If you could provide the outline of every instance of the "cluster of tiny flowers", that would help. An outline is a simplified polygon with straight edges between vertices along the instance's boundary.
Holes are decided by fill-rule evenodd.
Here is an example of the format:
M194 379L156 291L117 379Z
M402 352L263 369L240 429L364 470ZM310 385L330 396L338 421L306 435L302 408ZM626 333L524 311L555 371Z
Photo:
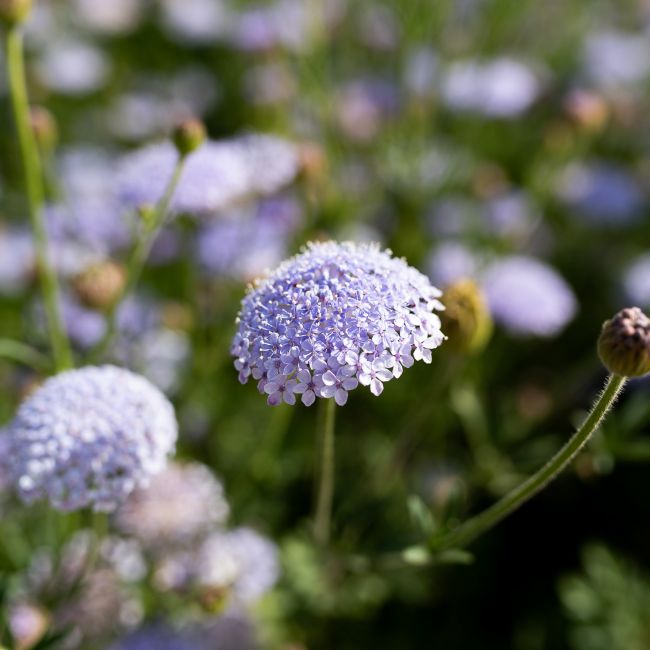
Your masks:
M369 386L374 396L382 393L385 382L398 377L418 359L431 363L432 352L444 339L436 310L445 309L438 299L441 294L423 274L375 244L364 244L327 242L310 244L301 254L284 262L273 272L251 289L244 299L238 318L238 330L231 348L240 382L245 383L252 377L257 380L260 392L268 394L268 405L295 404L297 393L308 407L318 398L334 398L337 404L345 405L349 391L360 385Z
M152 479L150 485L145 489L139 489L134 492L116 514L116 524L121 531L136 538L147 548L154 548L164 545L179 545L192 540L206 532L212 527L225 521L229 513L229 506L224 495L223 487L207 467L198 463L173 463Z
M290 184L296 177L299 171L299 160L297 148L290 143L273 136L263 135L250 135L230 140L207 142L189 156L172 200L172 210L177 213L186 213L194 215L210 215L224 210L250 196L272 194ZM175 147L168 142L151 145L125 156L118 167L115 180L118 196L126 207L137 208L143 205L156 203L161 199L172 176L178 157Z
M177 424L172 406L162 393L147 380L126 370L111 366L101 366L63 372L48 380L22 404L7 431L11 454L11 479L22 499L29 503L39 499L48 499L54 508L66 511L92 506L95 510L112 511L137 487L145 484L165 467L167 455L173 452L177 435Z

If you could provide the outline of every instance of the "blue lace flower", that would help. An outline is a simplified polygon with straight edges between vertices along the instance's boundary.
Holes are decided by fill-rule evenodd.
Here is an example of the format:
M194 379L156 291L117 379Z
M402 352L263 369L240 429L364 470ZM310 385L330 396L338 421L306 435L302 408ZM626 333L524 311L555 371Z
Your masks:
M177 426L173 408L164 395L147 380L129 371L114 366L90 367L64 372L49 379L21 405L7 432L12 460L10 470L11 479L21 498L28 503L47 498L55 509L67 511L92 506L95 510L112 511L137 487L147 484L148 480L164 468L168 454L173 452L177 435Z
M244 299L238 319L239 327L231 348L241 384L252 378L257 380L260 392L267 394L269 405L294 404L298 393L304 405L312 405L316 398L334 398L338 405L346 404L349 392L361 384L369 387L374 396L382 393L385 382L397 377L416 360L432 361L431 351L440 345L444 339L436 310L444 309L438 299L441 294L420 272L376 245L328 242L310 244L301 254L284 262L272 273L252 288Z

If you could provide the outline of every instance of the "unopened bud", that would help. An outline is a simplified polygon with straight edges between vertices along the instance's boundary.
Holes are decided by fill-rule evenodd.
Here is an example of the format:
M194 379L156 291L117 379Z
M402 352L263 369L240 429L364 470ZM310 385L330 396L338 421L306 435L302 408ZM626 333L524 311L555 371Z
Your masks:
M639 377L650 373L650 319L637 306L621 310L611 319L604 323L598 342L598 352L602 362L610 372L616 375L628 377Z
M74 278L73 283L74 290L82 303L91 308L101 310L107 310L115 304L124 289L126 281L126 272L122 266L112 261L107 261L95 264L87 268Z
M44 108L39 106L35 106L30 109L30 120L35 139L42 151L52 151L56 145L58 140L58 130L56 122L51 112Z
M493 323L484 297L479 287L471 280L460 280L449 286L445 291L441 300L445 306L445 311L441 313L442 328L448 339L446 346L457 352L465 353L478 351L486 345L492 333Z
M175 128L172 137L177 150L181 156L185 156L191 153L200 147L206 141L206 132L204 124L199 119L192 118L181 121Z
M0 0L0 22L6 26L11 27L23 23L28 17L31 12L32 6L32 0Z

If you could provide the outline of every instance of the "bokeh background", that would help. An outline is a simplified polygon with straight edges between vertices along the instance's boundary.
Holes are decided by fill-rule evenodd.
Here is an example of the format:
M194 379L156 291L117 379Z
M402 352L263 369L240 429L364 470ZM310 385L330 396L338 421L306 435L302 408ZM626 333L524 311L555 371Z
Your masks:
M174 401L181 427L178 457L207 465L223 483L233 526L251 526L276 546L279 580L244 615L261 648L301 649L424 648L503 650L647 650L650 646L650 502L647 497L650 456L650 384L635 381L592 445L556 483L450 563L423 567L412 561L384 561L493 501L545 461L579 423L605 378L594 349L601 323L624 305L650 308L650 4L645 0L276 0L265 4L232 0L37 0L26 30L30 99L50 110L58 126L58 146L46 155L50 227L68 328L79 357L102 335L105 318L80 300L74 278L97 259L124 262L134 215L119 204L130 152L167 137L179 117L199 116L215 141L255 133L271 134L291 145L285 159L268 159L269 170L288 164L287 180L267 193L207 215L181 215L162 232L137 292L121 316L118 340L108 356L151 378ZM417 364L376 398L360 387L338 413L336 485L332 550L325 557L313 547L309 526L317 451L315 407L268 407L253 385L240 386L228 351L246 284L312 239L379 241L428 275L439 288L469 276L484 290L496 329L482 352L464 356L439 348L431 365ZM197 605L195 595L174 596L151 577L156 571L125 569L99 590L118 603L93 612L103 625L81 626L87 612L65 610L71 594L50 574L49 592L35 578L35 559L57 554L88 521L59 516L53 538L35 531L43 510L19 506L7 492L2 504L0 551L5 614L15 635L43 620L70 633L49 647L109 648L250 648L251 639L201 632L201 640L152 641L152 624L184 632L196 625L217 625L218 611ZM2 335L47 347L21 188L20 169L3 70L0 74L0 317ZM30 369L0 362L0 415L4 423L41 376ZM37 647L29 638L15 647Z

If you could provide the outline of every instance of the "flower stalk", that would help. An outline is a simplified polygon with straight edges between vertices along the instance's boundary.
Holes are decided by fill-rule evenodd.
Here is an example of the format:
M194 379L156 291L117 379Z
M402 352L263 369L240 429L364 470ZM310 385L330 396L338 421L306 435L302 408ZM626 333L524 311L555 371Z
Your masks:
M44 302L50 340L56 369L60 371L72 367L73 363L70 346L63 325L60 309L58 280L48 258L48 243L43 214L44 192L41 164L38 149L30 122L30 113L25 78L22 31L19 25L11 25L6 29L5 51L9 80L11 101L17 133L24 174L29 216L34 237L36 265Z
M321 450L321 463L314 524L314 538L319 546L325 547L329 544L331 525L331 515L335 475L335 431L336 401L332 398L322 400L320 405L319 422Z
M171 178L163 196L151 213L141 215L143 220L143 231L132 250L126 269L126 280L122 290L111 306L107 313L107 325L104 335L90 353L88 362L93 363L101 359L108 349L117 329L117 317L120 308L124 301L134 289L139 280L154 243L167 218L173 197L183 172L187 155L180 155Z
M612 374L583 424L564 446L542 468L487 509L463 523L457 528L432 540L431 545L433 550L439 551L466 546L482 534L494 526L538 493L567 467L596 431L612 407L627 381L626 377Z

